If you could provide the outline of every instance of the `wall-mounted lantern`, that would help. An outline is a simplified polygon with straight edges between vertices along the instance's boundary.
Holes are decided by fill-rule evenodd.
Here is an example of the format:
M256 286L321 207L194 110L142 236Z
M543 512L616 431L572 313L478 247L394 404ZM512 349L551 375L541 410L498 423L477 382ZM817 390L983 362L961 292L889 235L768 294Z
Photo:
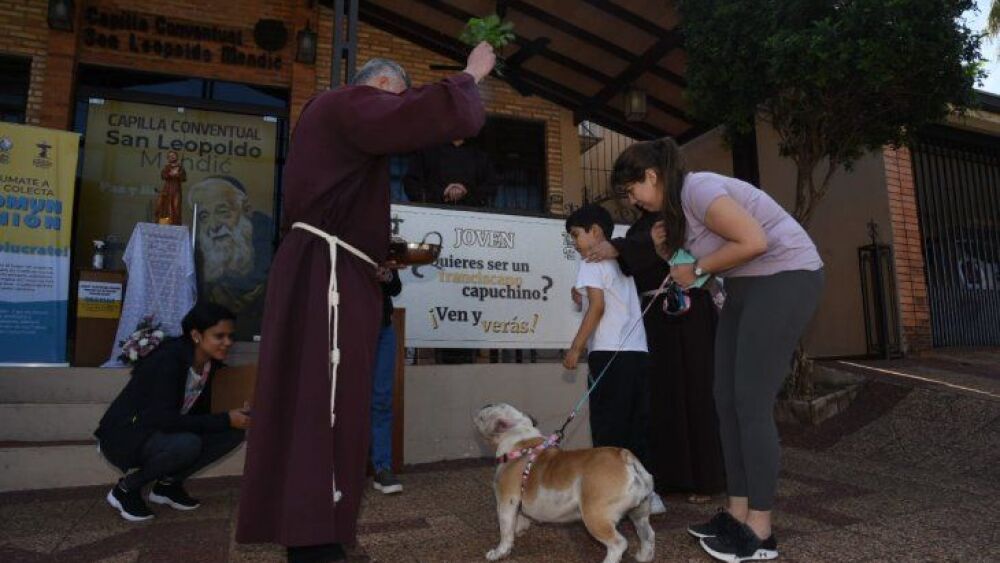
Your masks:
M298 32L297 37L297 47L295 60L300 63L309 64L314 64L316 59L317 51L317 33L311 29L308 20L306 27Z
M647 96L646 92L634 87L628 87L624 92L624 111L626 119L630 121L640 121L645 119L647 114Z
M49 0L47 21L50 28L55 30L72 31L75 11L73 1L71 0Z

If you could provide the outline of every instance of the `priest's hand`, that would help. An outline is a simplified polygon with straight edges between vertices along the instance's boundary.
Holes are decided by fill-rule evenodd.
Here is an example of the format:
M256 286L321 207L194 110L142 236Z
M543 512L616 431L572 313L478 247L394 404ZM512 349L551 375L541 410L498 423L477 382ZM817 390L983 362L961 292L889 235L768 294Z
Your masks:
M491 72L496 62L496 57L493 47L488 43L484 41L478 44L470 54L467 60L467 66L463 71L473 76L477 84Z

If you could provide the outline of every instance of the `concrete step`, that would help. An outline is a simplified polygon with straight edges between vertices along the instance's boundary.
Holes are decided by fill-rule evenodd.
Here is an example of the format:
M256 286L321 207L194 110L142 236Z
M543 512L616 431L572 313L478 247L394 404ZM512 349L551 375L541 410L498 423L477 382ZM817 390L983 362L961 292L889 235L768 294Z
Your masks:
M107 403L0 403L0 442L18 441L33 442L92 440L92 435L107 407Z
M85 444L48 444L43 443L13 447L0 447L0 492L8 491L113 484L121 477L120 472L106 461L98 451L95 443ZM231 476L242 474L245 452L245 444L234 452L197 475L199 477Z
M7 404L12 403L110 403L125 384L129 376L127 369L76 368L0 368L0 402Z

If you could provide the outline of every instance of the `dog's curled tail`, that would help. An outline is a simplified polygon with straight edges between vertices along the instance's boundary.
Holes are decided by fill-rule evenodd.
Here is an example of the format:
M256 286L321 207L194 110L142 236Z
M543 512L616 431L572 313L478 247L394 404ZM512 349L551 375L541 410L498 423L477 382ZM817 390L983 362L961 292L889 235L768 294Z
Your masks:
M621 449L623 460L627 466L632 479L630 486L640 493L640 498L643 498L653 492L654 488L654 480L651 474L645 468L635 455L627 449Z

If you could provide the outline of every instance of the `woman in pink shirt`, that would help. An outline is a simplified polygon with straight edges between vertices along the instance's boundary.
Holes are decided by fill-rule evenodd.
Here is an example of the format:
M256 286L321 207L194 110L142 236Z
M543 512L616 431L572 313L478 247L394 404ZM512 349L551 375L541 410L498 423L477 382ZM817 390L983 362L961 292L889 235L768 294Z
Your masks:
M743 181L709 172L687 173L678 147L671 138L633 144L616 159L611 183L629 196L630 203L663 215L651 232L659 254L665 258L684 247L698 260L691 264L673 266L670 273L675 281L685 287L707 273L725 278L727 294L716 334L714 391L727 477L728 506L705 524L690 526L689 533L700 539L702 547L717 560L734 561L777 558L777 545L771 529L771 515L779 470L780 448L773 416L774 401L789 371L794 350L817 306L824 281L823 264L811 239L800 224L766 193Z

